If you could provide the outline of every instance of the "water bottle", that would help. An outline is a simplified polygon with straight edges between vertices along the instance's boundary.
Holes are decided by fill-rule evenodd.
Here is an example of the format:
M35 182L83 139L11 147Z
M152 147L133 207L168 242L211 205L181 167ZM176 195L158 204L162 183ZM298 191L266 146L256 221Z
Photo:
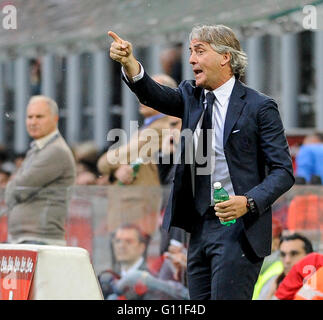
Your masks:
M214 200L214 204L218 204L217 203L229 200L229 195L226 190L222 187L221 182L215 182L213 186L214 188L213 198ZM220 222L222 225L229 226L235 223L237 219L233 219L233 220L225 222L224 222L220 220Z
M129 165L132 167L133 171L132 176L133 174L133 178L135 178L136 177L141 165L143 162L142 158L137 158L137 159ZM120 181L117 183L120 185L125 185Z
M141 165L143 162L142 158L138 158L134 161L136 162L133 162L130 164L133 170L133 177L135 178L139 170Z

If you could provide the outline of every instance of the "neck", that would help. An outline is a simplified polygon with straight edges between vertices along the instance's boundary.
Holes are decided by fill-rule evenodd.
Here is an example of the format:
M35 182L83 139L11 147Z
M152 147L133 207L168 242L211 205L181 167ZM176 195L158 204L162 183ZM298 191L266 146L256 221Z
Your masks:
M125 261L120 263L121 269L125 271L128 271L131 267L135 265L135 264L138 260L134 261Z

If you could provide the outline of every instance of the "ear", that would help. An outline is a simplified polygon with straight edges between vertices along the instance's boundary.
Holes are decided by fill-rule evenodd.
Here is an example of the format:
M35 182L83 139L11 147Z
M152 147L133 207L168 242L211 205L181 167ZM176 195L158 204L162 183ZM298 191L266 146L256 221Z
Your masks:
M230 63L231 55L229 52L225 52L227 53L222 54L222 57L221 66L224 66L228 63Z

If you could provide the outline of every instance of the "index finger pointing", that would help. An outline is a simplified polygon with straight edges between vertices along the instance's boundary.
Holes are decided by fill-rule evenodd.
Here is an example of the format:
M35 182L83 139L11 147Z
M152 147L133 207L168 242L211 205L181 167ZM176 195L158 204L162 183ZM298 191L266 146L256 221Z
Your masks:
M117 34L112 31L108 31L108 35L114 39L114 41L116 41L118 43L122 43L123 41Z

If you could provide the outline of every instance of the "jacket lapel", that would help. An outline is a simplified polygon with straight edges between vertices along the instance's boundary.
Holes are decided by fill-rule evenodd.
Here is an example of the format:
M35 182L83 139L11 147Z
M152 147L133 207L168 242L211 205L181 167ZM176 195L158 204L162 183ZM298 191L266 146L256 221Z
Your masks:
M200 88L196 87L195 90L194 95L189 99L191 100L189 106L190 106L189 113L189 129L190 129L194 132L198 122L201 117L204 108L203 107L203 97L204 99L203 90Z
M224 129L223 144L224 147L232 130L235 124L239 118L242 111L246 103L242 98L245 94L245 90L244 87L239 80L236 80L231 96L229 103L227 112L226 117Z

